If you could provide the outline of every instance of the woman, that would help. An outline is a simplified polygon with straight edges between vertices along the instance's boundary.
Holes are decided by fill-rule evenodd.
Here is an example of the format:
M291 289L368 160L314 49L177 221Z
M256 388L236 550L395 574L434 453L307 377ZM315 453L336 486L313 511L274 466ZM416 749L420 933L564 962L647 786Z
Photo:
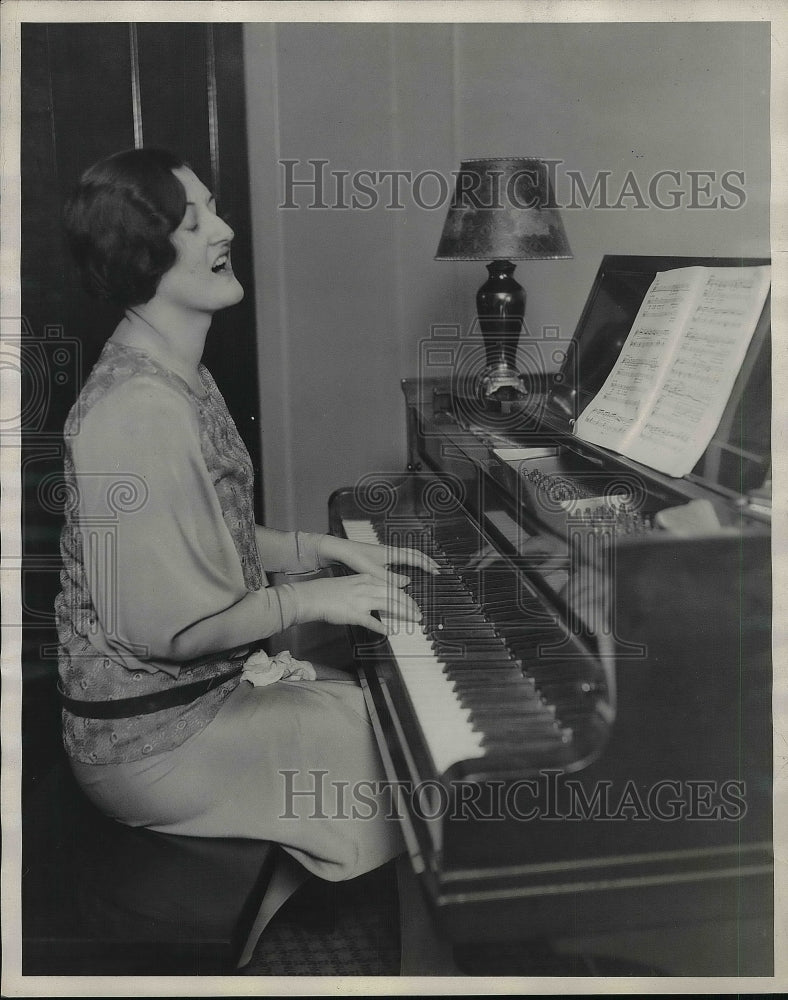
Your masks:
M98 807L123 823L186 835L258 838L280 842L307 870L334 881L364 873L400 853L399 833L386 805L354 811L334 796L335 782L364 783L364 796L383 777L360 689L348 676L257 651L261 640L299 622L357 623L386 634L376 609L406 620L419 620L419 609L402 590L408 578L385 569L392 562L435 573L437 567L421 553L356 543L326 535L277 532L253 523L251 463L216 385L200 361L213 313L239 302L244 293L229 263L233 231L218 215L210 192L184 163L165 151L149 149L119 153L87 170L65 212L69 241L89 292L122 305L125 314L110 337L66 423L65 477L73 492L62 537L62 591L57 600L65 745L78 781ZM338 561L356 575L266 586L265 571L303 574Z

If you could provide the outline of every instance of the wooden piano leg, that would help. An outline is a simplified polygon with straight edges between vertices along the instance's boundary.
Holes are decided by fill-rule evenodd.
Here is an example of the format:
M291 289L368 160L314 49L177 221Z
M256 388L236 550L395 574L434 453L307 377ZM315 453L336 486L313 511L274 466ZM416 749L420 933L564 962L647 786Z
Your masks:
M451 944L440 940L435 933L434 924L426 905L419 885L413 872L407 854L403 854L397 860L397 879L399 896L401 953L400 976L459 976L464 975L455 964Z

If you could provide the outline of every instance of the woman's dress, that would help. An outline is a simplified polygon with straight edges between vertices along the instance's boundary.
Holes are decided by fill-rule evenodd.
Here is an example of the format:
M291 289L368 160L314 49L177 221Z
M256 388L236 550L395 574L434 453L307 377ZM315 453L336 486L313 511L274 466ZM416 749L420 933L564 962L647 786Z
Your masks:
M400 834L360 689L354 680L287 680L253 687L238 672L263 639L300 621L298 585L267 586L265 570L301 573L317 569L317 536L301 533L268 533L268 545L278 565L261 565L253 516L251 462L217 386L204 366L199 371L206 392L201 396L146 352L109 341L70 414L65 429L66 522L62 534L62 590L57 600L64 741L78 782L102 811L126 824L193 836L256 838L278 842L307 869L329 880L346 879L374 868L401 852ZM192 699L183 689L196 683L206 689Z

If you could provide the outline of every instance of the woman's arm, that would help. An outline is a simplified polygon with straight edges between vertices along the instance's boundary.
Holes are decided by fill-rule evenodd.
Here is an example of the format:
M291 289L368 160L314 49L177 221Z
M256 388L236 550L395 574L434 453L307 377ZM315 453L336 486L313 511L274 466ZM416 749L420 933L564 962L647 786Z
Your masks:
M357 542L326 534L299 531L287 532L256 525L257 546L264 569L270 572L280 572L294 574L313 572L335 563L343 564L359 573L366 573L383 580L393 582L391 575L386 572L387 565L413 566L428 573L436 573L439 569L431 558L418 550L392 547Z
M71 444L79 490L79 520L82 531L85 569L90 592L105 639L110 646L144 660L183 661L244 645L280 631L294 621L299 608L291 588L266 588L250 593L245 584L242 565L201 452L196 415L189 400L153 379L135 377L112 391L88 412Z
M267 572L277 572L295 574L313 572L322 568L318 550L324 535L301 531L289 532L256 525L256 542L262 565Z
M196 416L188 399L153 380L134 377L91 408L71 444L80 495L79 510L88 585L106 644L137 659L178 663L252 643L299 622L314 620L363 624L378 631L386 630L369 612L383 608L400 617L416 620L420 613L408 596L366 573L342 579L278 585L250 592L245 585L242 565L201 453Z
M317 552L322 564L341 563L360 573L365 573L389 583L401 586L409 582L407 576L389 572L387 567L394 565L405 567L411 566L419 570L432 574L439 573L439 567L431 557L416 549L379 545L353 541L329 535L322 535Z

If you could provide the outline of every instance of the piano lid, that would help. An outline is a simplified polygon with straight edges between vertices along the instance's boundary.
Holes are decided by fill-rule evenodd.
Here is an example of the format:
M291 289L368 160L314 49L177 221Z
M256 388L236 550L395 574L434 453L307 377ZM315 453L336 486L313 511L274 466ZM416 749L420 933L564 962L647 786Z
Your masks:
M599 391L620 353L642 302L656 274L661 271L690 266L739 267L771 264L768 258L732 258L606 255L602 261L560 371L552 379L546 412L547 424L565 433L570 433L574 421ZM768 298L724 413L712 441L690 475L710 487L738 494L746 494L761 487L770 474L771 376L770 332L770 302Z

